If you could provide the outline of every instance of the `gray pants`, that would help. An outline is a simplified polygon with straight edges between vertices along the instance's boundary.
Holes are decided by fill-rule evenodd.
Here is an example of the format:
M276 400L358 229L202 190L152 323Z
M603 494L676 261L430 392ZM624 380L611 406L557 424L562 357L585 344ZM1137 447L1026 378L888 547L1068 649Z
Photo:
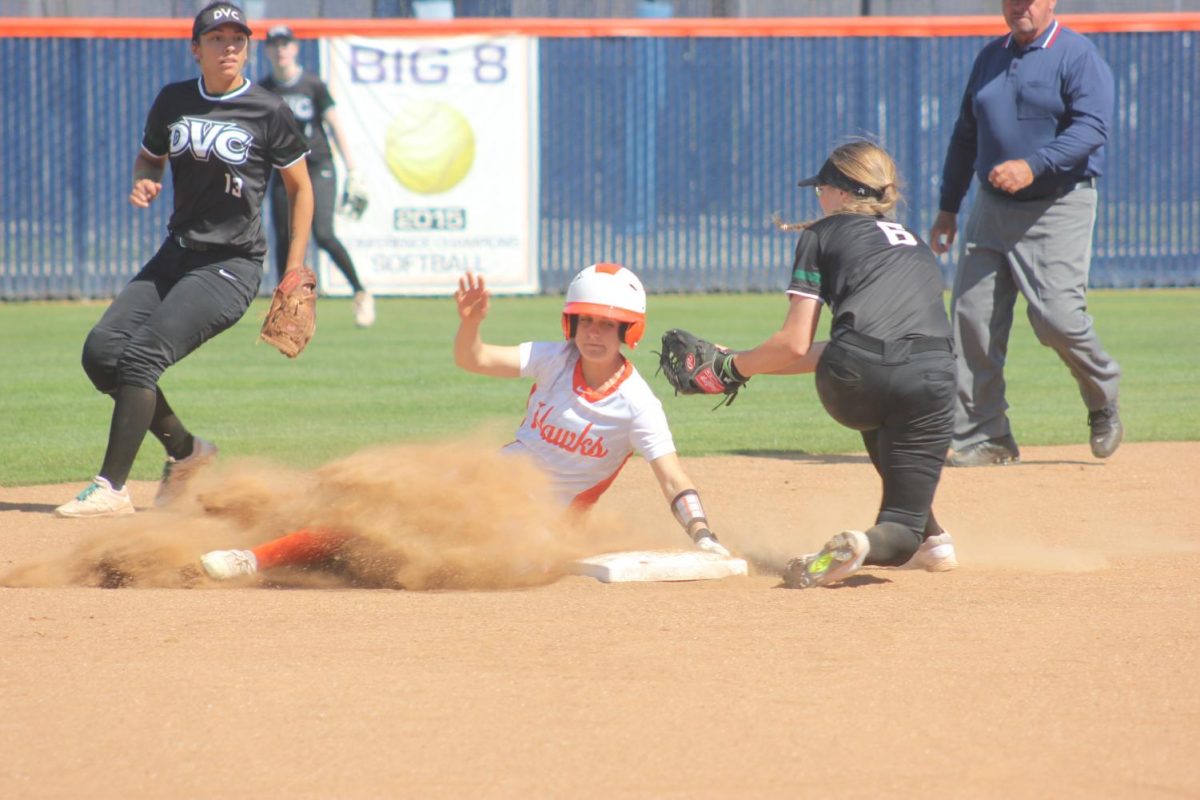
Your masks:
M952 446L957 450L978 442L1010 434L1003 370L1018 290L1027 299L1027 316L1040 342L1056 351L1077 381L1084 404L1090 412L1116 402L1121 371L1116 361L1102 347L1087 309L1086 297L1097 197L1096 189L1080 188L1060 198L1023 202L980 189L962 236L952 299L952 321L958 349L955 422Z

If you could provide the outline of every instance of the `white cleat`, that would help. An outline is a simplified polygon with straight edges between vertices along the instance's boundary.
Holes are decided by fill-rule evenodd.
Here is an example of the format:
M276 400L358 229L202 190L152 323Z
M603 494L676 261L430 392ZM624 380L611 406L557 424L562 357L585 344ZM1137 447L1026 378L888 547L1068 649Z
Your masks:
M257 561L256 557L252 551L235 549L211 551L201 556L200 561L204 572L211 578L215 580L226 580L253 575L258 572Z
M944 531L940 534L927 537L912 558L900 568L905 569L921 569L931 572L941 572L954 570L959 566L952 537L950 533Z
M787 565L783 577L786 587L800 589L826 585L840 581L854 574L861 567L869 549L869 541L864 533L857 531L843 531L830 539L818 553L794 558Z
M69 518L97 518L126 516L136 513L127 486L119 490L114 490L108 480L98 475L92 483L77 495L75 499L56 508L55 512L57 516Z
M179 459L168 457L164 465L159 488L154 501L156 507L161 507L170 503L183 494L187 484L197 472L215 459L218 454L217 445L197 437L193 437L193 450L189 456Z
M363 328L369 327L373 325L376 319L374 298L368 291L364 290L356 293L353 298L353 309L356 326Z

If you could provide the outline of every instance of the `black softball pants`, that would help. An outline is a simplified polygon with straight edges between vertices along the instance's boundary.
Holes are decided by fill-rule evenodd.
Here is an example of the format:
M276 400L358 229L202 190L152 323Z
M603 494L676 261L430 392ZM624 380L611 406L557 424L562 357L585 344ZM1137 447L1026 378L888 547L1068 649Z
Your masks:
M336 174L332 164L315 165L310 162L310 174L314 195L314 211L312 223L312 232L318 246L328 253L355 293L360 292L363 288L350 255L334 232L334 216L336 197ZM273 172L269 185L273 241L273 258L277 279L282 279L290 243L289 206L285 187L277 172Z
M262 271L261 259L204 250L188 250L169 238L136 277L124 288L90 332L83 347L83 367L97 389L114 397L114 407L104 459L99 472L115 488L123 487L148 429L159 439L168 455L179 459L192 453L193 437L172 410L157 383L162 373L208 340L233 325L243 316L258 289Z
M923 541L933 501L953 431L955 387L955 362L950 339L932 337L884 342L849 330L830 340L818 364L815 375L817 392L827 412L842 425L860 431L873 465L882 479L883 493L875 526L866 532L872 546L865 563L896 567L908 561Z
M113 395L120 384L155 389L162 373L211 338L232 326L243 316L256 295L262 274L261 260L217 251L199 252L184 249L169 237L146 265L118 295L85 339L82 362L85 372L99 391Z

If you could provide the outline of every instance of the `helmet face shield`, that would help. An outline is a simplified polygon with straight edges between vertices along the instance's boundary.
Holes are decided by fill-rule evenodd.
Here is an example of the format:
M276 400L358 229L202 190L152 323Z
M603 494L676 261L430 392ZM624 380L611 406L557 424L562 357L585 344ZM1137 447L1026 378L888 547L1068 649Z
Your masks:
M564 335L567 339L572 339L575 329L571 318L580 315L585 315L622 322L622 342L631 348L635 348L645 331L646 294L640 280L629 270L619 265L608 263L601 263L587 267L575 276L568 288L562 316Z

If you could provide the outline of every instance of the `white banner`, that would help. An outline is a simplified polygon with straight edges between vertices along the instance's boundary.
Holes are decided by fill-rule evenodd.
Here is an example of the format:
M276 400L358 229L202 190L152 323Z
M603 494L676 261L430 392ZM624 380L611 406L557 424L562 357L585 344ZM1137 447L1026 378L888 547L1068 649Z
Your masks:
M363 284L375 294L429 295L453 293L458 279L467 269L485 275L490 289L504 293L530 293L538 290L538 227L536 38L460 36L447 38L331 38L322 40L323 77L329 86L359 174L367 187L370 201L360 221L337 215L335 231L350 253ZM329 295L349 295L349 285L323 251L317 261L322 286ZM345 178L345 166L339 163L339 178Z

